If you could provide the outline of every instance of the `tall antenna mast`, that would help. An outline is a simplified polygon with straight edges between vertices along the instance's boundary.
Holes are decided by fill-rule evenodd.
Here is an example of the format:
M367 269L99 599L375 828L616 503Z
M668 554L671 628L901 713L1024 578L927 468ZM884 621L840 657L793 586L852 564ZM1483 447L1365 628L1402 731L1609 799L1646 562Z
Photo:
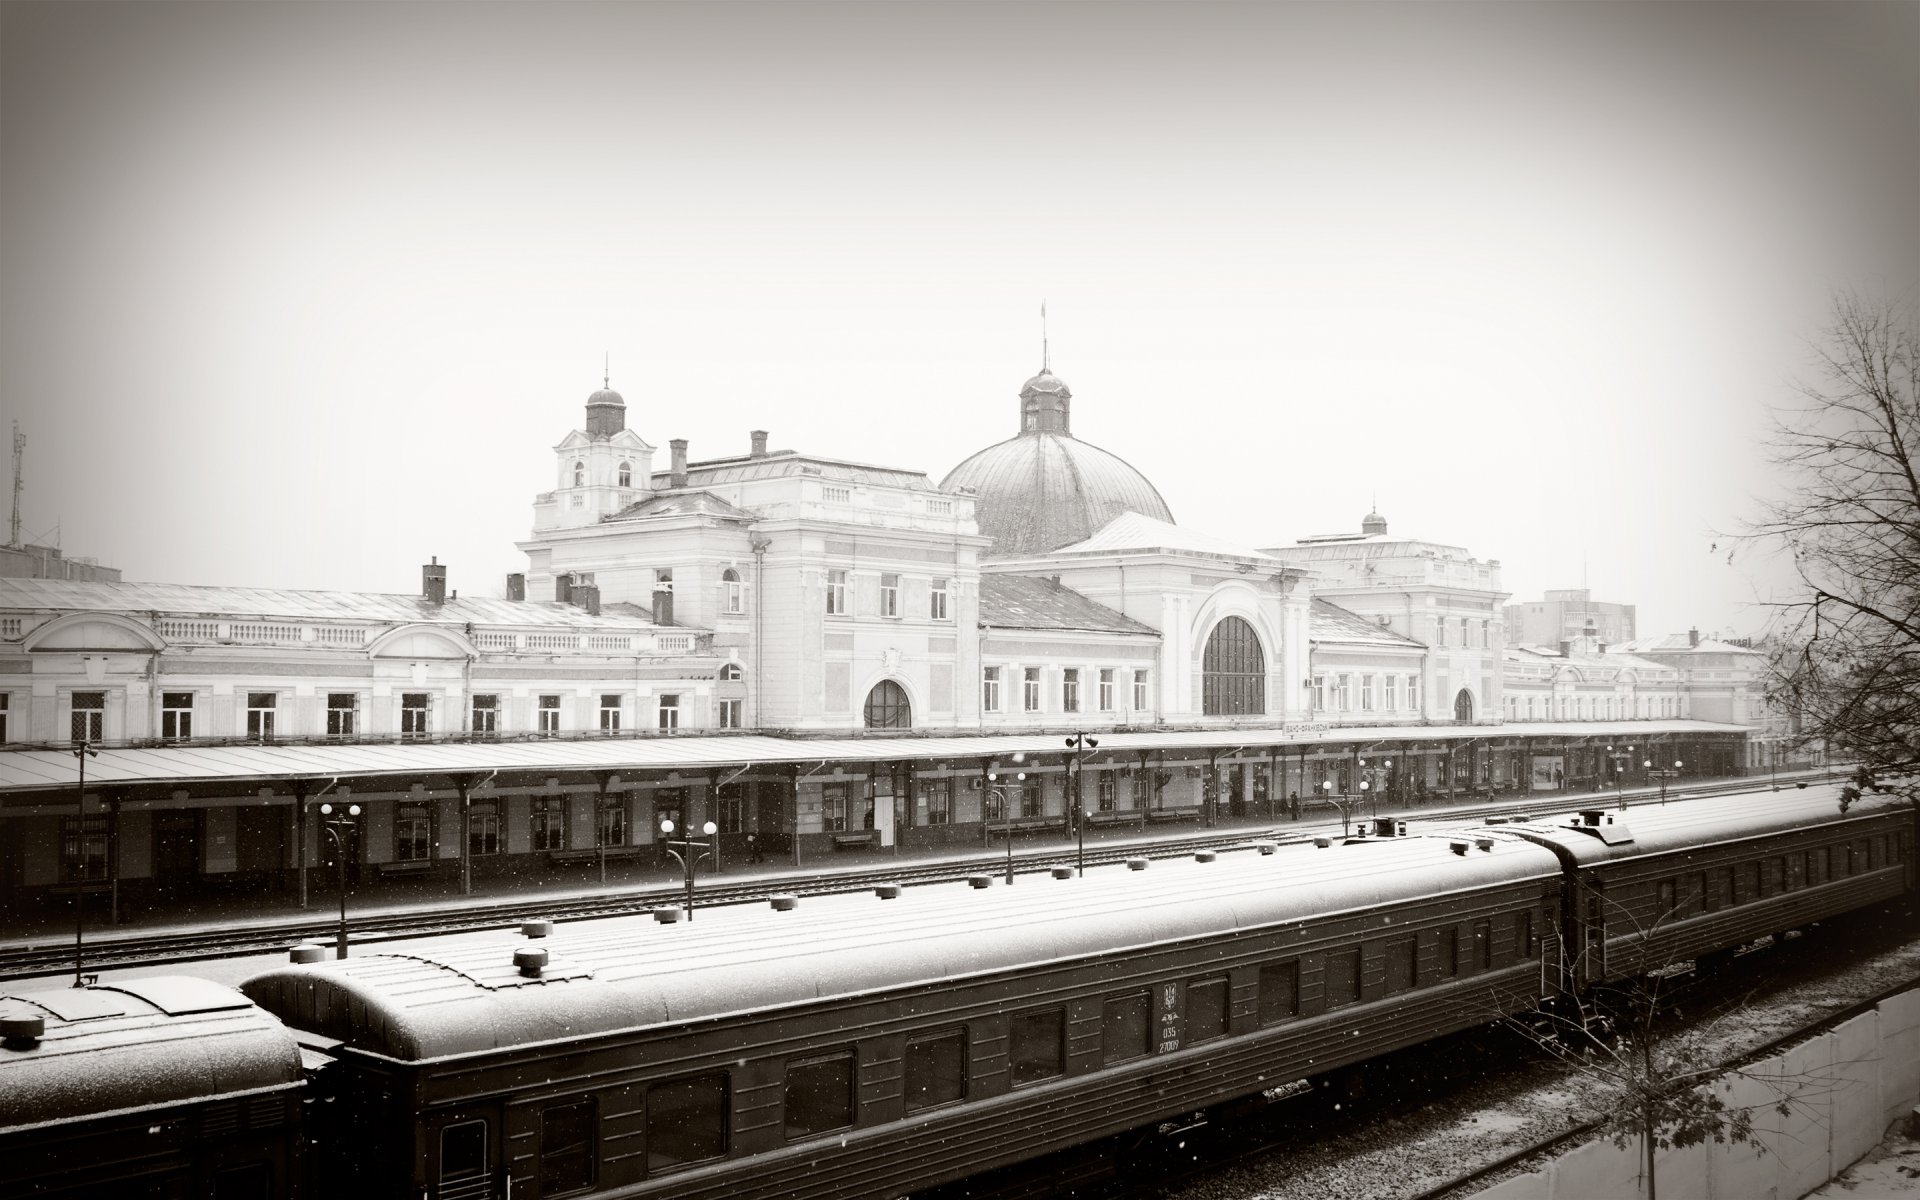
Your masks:
M1043 374L1050 373L1050 355L1048 347L1046 316L1046 303L1043 299L1040 309L1040 313L1042 321L1043 345Z
M13 423L12 456L13 486L9 547L18 549L21 544L20 537L21 523L20 500L23 487L22 468L23 451L26 443L25 435L20 432L19 424L16 419Z

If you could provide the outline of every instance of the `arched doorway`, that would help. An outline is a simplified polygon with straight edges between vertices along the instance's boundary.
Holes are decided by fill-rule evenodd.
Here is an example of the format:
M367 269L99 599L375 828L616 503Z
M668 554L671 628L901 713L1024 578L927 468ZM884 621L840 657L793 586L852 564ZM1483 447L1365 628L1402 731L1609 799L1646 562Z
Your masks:
M1473 719L1474 709L1473 697L1468 689L1462 689L1457 693L1454 703L1454 720L1463 723L1471 723Z
M902 687L892 680L884 680L874 686L866 700L864 710L864 723L867 728L908 728L912 726L910 700Z
M1230 616L1222 619L1211 632L1203 653L1203 715L1258 715L1264 713L1266 672L1263 648L1256 632L1243 618Z

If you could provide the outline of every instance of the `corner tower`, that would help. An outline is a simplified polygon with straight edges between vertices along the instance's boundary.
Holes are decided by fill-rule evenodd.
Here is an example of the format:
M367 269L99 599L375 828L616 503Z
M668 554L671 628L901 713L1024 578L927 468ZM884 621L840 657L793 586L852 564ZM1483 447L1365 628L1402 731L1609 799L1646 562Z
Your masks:
M589 395L585 407L585 428L573 431L556 446L556 488L537 495L534 502L534 531L591 525L635 502L649 497L654 448L625 426L625 402L621 395L610 388L610 379L603 379L603 387Z

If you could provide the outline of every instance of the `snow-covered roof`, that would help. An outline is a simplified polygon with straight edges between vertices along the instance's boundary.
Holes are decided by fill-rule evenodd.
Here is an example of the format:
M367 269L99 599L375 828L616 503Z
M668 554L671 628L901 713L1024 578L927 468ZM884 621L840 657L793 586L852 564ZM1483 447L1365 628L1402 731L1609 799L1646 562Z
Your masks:
M1064 546L1052 552L1056 555L1079 554L1107 554L1119 552L1154 552L1236 558L1272 565L1276 569L1283 565L1282 561L1264 552L1185 527L1130 511L1113 519L1083 541Z

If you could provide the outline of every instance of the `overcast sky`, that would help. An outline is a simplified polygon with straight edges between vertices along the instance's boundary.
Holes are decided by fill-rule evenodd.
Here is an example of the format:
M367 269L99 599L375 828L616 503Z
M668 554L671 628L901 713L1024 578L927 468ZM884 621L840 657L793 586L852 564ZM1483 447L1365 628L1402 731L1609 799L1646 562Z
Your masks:
M925 470L935 481L970 452L1016 432L1016 390L1040 366L1039 302L1048 301L1054 368L1074 389L1074 433L1130 460L1156 483L1181 524L1256 546L1355 527L1375 499L1394 529L1496 558L1516 599L1587 581L1598 598L1639 604L1642 633L1757 628L1765 564L1726 563L1724 536L1768 484L1758 448L1769 405L1788 401L1835 287L1909 288L1920 259L1920 13L1915 4L939 5L7 5L0 21L0 409L28 434L24 529L146 581L413 592L431 554L464 592L499 595L554 459L608 355L633 428L655 445L686 436L695 459L746 451L748 429L770 428L774 446Z

